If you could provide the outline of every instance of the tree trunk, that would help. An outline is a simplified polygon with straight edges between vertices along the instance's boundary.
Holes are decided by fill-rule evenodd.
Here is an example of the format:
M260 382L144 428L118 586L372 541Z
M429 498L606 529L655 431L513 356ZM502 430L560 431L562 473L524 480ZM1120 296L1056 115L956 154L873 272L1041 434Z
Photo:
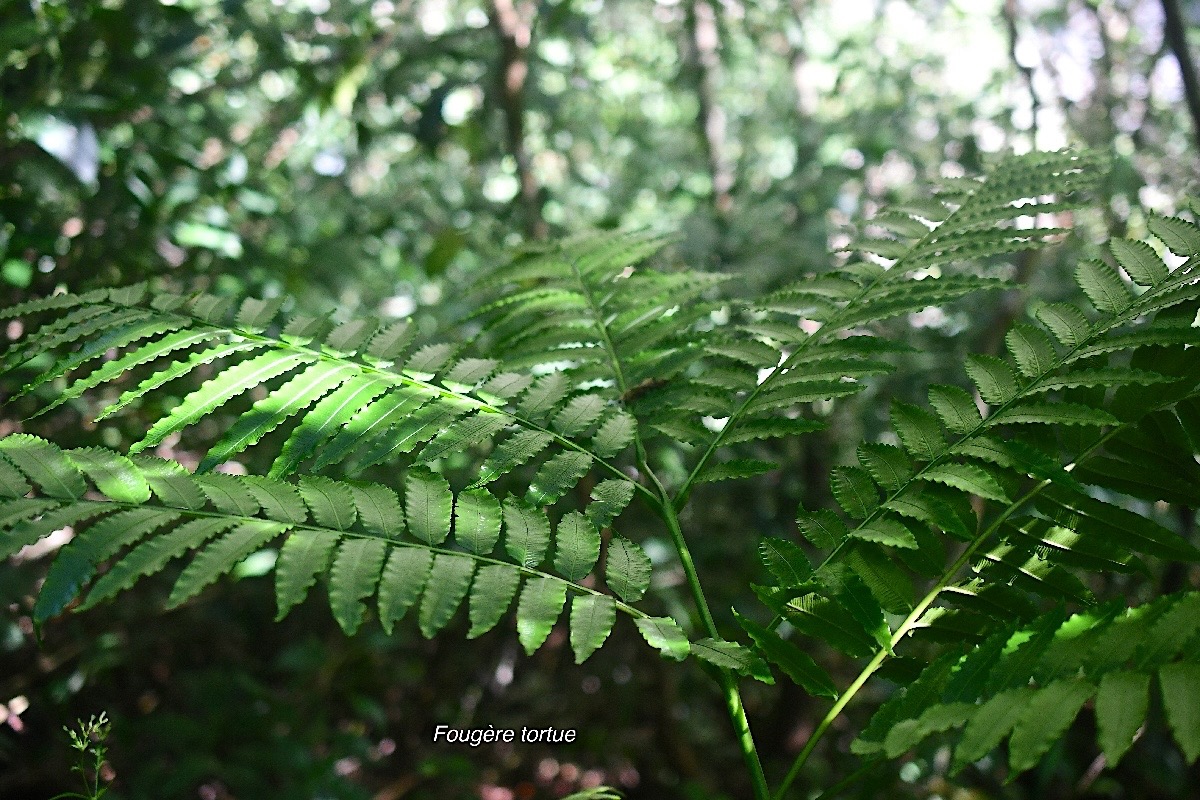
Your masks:
M490 21L500 41L500 58L498 76L500 102L504 115L508 151L514 157L519 183L519 195L524 217L524 229L527 236L533 239L544 239L548 234L548 227L542 214L540 192L532 170L531 160L525 141L525 89L529 71L528 51L531 43L536 7L532 0L522 0L519 4L511 0L491 0Z

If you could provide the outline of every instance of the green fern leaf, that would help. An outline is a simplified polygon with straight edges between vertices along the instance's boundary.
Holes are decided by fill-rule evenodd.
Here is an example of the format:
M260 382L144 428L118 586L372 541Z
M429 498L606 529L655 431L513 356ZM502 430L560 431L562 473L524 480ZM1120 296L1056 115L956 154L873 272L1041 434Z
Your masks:
M575 656L575 664L581 664L606 641L615 623L616 607L612 598L602 595L585 594L573 596L570 613L570 640Z
M532 655L544 642L563 610L566 600L566 586L560 581L547 577L541 577L527 580L518 601L517 620L518 637L527 655Z
M832 679L809 655L790 642L783 639L774 631L750 620L735 611L734 614L738 622L749 635L759 651L766 659L780 668L789 678L812 696L836 698L838 694Z
M1168 382L1172 379L1160 374L1140 369L1116 367L1112 368L1081 369L1073 370L1061 376L1043 378L1032 390L1039 392L1087 386L1118 386L1129 384L1148 385Z
M326 317L316 317L304 315L299 315L290 319L281 331L280 339L290 344L305 345L328 334L332 326L332 322Z
M468 557L439 552L435 557L422 600L418 616L420 630L426 638L431 638L448 623L466 595L474 570L474 562Z
M1068 348L1076 348L1091 337L1091 327L1083 313L1074 306L1063 303L1039 305L1035 310L1035 315L1054 335L1061 344Z
M31 492L32 488L19 471L8 461L0 456L0 497L9 498L20 498Z
M872 595L885 611L899 615L906 615L914 607L912 582L905 573L886 554L875 548L856 548L846 556L847 565L869 589Z
M848 535L847 527L833 512L826 509L822 509L810 514L801 510L797 518L797 523L804 537L818 548L831 549L838 546Z
M257 476L243 476L239 482L247 489L269 519L294 525L306 523L308 517L307 510L301 496L293 485Z
M22 389L18 396L26 395L36 388L65 375L92 360L104 356L114 349L126 347L135 342L157 335L177 330L186 323L182 318L140 318L131 323L119 326L94 339L84 342L78 350L65 359L61 359ZM39 416L60 405L68 399L79 396L83 388L67 397L61 397L39 411L33 416ZM112 377L123 371L125 367L116 370L108 363L95 371L105 373ZM90 385L97 385L103 378Z
M521 577L520 572L514 567L507 565L492 564L482 566L476 574L471 589L469 601L469 617L471 625L467 638L475 638L491 630L499 621L510 606L519 586Z
M751 650L735 642L707 638L690 643L690 653L705 661L721 668L731 670L741 675L750 676L764 683L773 684L774 678L765 662Z
M427 345L418 349L409 359L404 366L406 370L426 379L431 378L444 368L453 355L456 348L453 344L445 343Z
M372 465L385 463L397 454L408 453L419 445L436 437L456 424L457 420L474 408L468 402L458 398L444 398L426 405L411 414L399 419L394 426L377 437L358 462L358 468L362 469ZM437 456L447 442L443 441L430 455ZM494 425L496 420L487 420L486 425Z
M467 358L457 362L444 378L444 383L449 386L453 385L465 389L473 387L488 378L501 362L495 359Z
M532 506L543 506L553 504L567 491L576 485L579 481L590 469L592 460L590 454L574 451L564 451L545 462L531 481L526 499Z
M740 479L752 477L778 469L780 465L775 462L744 458L735 458L723 463L710 463L697 478L697 482L715 482L734 479Z
M205 472L237 455L294 415L299 413L345 381L352 373L351 367L327 362L318 362L310 366L254 405L248 413L241 416L217 444L210 449L198 467L197 472Z
M210 380L188 396L165 417L158 420L140 441L131 446L130 452L136 453L159 444L166 436L192 424L247 390L313 359L301 353L277 352L268 352L237 364L223 371L219 379Z
M230 531L198 553L177 580L167 600L167 608L174 608L199 593L202 589L233 569L236 564L287 530L288 525L262 520L248 520L239 523Z
M996 357L976 354L970 354L966 361L966 370L970 378L976 385L983 400L990 405L1004 405L1016 396L1018 389L1016 374L1008 364Z
M0 439L0 454L14 465L49 496L61 499L72 500L81 498L87 490L87 485L77 466L55 445L28 434L16 433Z
M1076 489L1082 485L1056 461L1039 449L1015 439L1002 440L989 436L977 436L972 439L955 445L950 452L954 454L971 457L1025 474L1052 481Z
M1103 262L1095 260L1081 262L1076 271L1076 280L1095 307L1103 313L1118 314L1125 310L1132 301L1132 296L1116 270Z
M1058 740L1076 716L1083 705L1095 693L1095 687L1085 681L1073 680L1061 680L1039 690L1028 700L1024 711L1016 721L1010 741L1009 764L1013 772L1023 772L1035 766L1040 759Z
M135 456L131 459L148 482L154 495L165 505L176 508L197 510L204 507L208 500L194 480L192 475L176 462L142 454Z
M479 555L490 555L500 537L501 517L500 505L492 495L483 489L470 489L459 493L454 506L454 531L455 541L470 552Z
M285 298L277 297L268 299L246 298L241 304L235 318L235 323L239 328L255 332L260 332L268 326L282 307Z
M987 580L1009 582L1030 592L1058 600L1089 604L1095 601L1093 595L1076 576L1059 567L1054 563L1013 543L998 545L985 554L980 563L974 569Z
M844 580L837 599L842 606L859 624L866 633L874 639L875 643L891 653L891 631L884 617L883 610L861 578L852 574Z
M930 413L916 406L900 402L893 402L891 415L892 425L905 449L917 460L933 460L943 451L945 444L936 420Z
M1100 745L1109 765L1115 767L1133 744L1138 731L1145 721L1149 700L1150 678L1147 674L1119 671L1105 674L1099 685L1095 706Z
M321 476L301 476L298 488L314 519L320 526L345 531L352 527L357 517L357 512L354 502L354 496L348 486Z
M277 608L276 621L281 620L295 606L302 602L320 574L326 571L333 551L339 539L324 532L301 529L292 532L285 541L276 563L276 594Z
M79 309L56 321L40 328L28 338L23 348L13 348L0 364L0 371L6 371L26 362L39 352L49 352L58 347L78 341L102 331L108 331L119 328L129 323L142 321L148 317L148 312L138 309L127 309L113 310L98 305Z
M1050 403L1025 402L1007 408L988 418L987 423L989 427L1002 424L1041 424L1095 426L1099 427L1118 424L1119 420L1111 414L1103 410L1080 404L1059 402Z
M433 554L423 547L393 547L382 570L377 598L380 624L389 635L392 631L394 622L401 619L426 587L433 563Z
M975 709L973 704L958 702L929 706L917 718L904 720L892 727L883 741L883 752L889 758L896 758L919 744L930 735L961 726L969 719Z
M643 617L635 619L635 625L647 643L659 650L664 657L678 661L684 660L690 654L690 646L687 638L683 631L673 619L666 617Z
M462 452L483 441L489 440L509 423L509 419L506 415L482 409L468 418L443 430L424 447L415 459L415 463L428 463L450 452Z
M874 654L875 643L847 611L832 600L814 595L809 595L786 603L785 611L788 621L801 633L823 641L853 657L865 657Z
M920 474L922 480L942 484L990 500L1003 503L1011 502L998 482L982 468L967 464L940 464L926 469Z
M970 394L958 387L942 385L934 385L929 388L928 398L931 406L948 430L957 434L966 434L978 427L982 420L981 416Z
M405 320L388 324L372 336L366 349L366 355L378 362L391 363L404 353L416 332L415 327Z
M445 478L422 468L415 468L410 470L405 480L405 513L409 533L418 539L431 545L443 543L449 534L451 524L453 500L449 485Z
M632 416L624 413L616 413L607 417L598 429L591 441L590 446L591 451L601 458L610 458L620 453L633 442L636 432L636 422Z
M882 443L864 443L859 446L857 453L859 459L874 480L888 492L896 492L911 476L912 471L907 457L900 448Z
M609 479L599 483L593 488L585 513L597 528L604 528L609 526L612 522L628 505L632 498L635 491L633 483L627 480Z
M1030 325L1017 324L1005 336L1006 345L1022 375L1030 378L1045 374L1056 364L1057 356L1053 343L1045 332Z
M601 542L600 534L588 519L578 512L572 511L563 516L558 525L555 536L555 546L554 565L557 572L571 581L578 581L587 576L595 565L599 557Z
M233 298L223 297L202 293L188 299L187 305L193 314L207 322L215 324L223 324L228 316L234 302Z
M0 543L0 559L8 558L27 546L62 528L77 525L82 522L113 510L112 504L81 501L60 506L53 504L43 504L38 500L30 504L15 501L4 504L7 514L16 524ZM28 519L38 513L39 506L46 512L36 519Z
M216 509L222 513L246 517L255 516L261 508L253 495L241 481L238 476L220 473L196 476L192 479Z
M48 297L29 300L6 308L0 308L0 319L12 319L51 310L60 310L103 301L109 294L109 289L98 289L81 295L67 294L54 294Z
M550 539L550 524L544 513L511 496L503 501L504 542L505 550L518 565L531 569L536 567L544 560Z
M763 369L777 366L780 361L780 353L776 348L757 340L745 340L710 344L704 347L709 353L731 359L743 363L756 369Z
M561 373L551 373L538 379L531 388L523 394L517 408L519 414L528 419L538 419L544 417L565 395L569 387L566 377Z
M605 401L600 396L592 394L585 394L574 397L557 413L551 423L551 427L564 436L576 436L587 430L601 414L605 406Z
M835 469L831 481L831 489L835 500L850 516L859 519L866 518L878 505L880 501L877 487L866 470L855 467L842 467Z
M376 592L387 551L387 544L378 539L345 539L340 543L330 571L329 594L330 605L335 619L347 636L355 633L362 623L366 610L363 600Z
M94 524L63 547L48 570L34 606L34 622L39 625L61 612L80 595L83 587L93 576L96 564L110 557L125 547L133 544L152 532L175 521L179 516L174 512L151 508L139 508L113 514ZM8 527L12 521L6 514L0 522L0 528Z
M1200 663L1181 662L1163 666L1158 674L1163 704L1171 730L1188 763L1195 762L1200 755Z
M478 389L476 393L483 397L490 397L505 400L515 397L528 388L534 380L528 374L509 372L502 372L493 376Z
M1117 263L1122 267L1133 282L1141 286L1148 287L1155 286L1166 279L1169 273L1167 266L1147 243L1140 241L1119 238L1109 241L1110 249Z
M225 519L197 519L138 545L95 582L80 608L85 610L129 587L141 577L160 571L168 561L198 547L209 539L231 528L237 521Z
M1046 614L1041 615L1019 634L1005 640L1002 652L990 669L984 692L989 695L1001 691L1027 685L1030 677L1038 671L1039 661L1050 646L1066 617L1065 611L1060 607Z
M824 422L797 417L793 419L787 418L748 419L734 428L732 432L725 435L724 441L730 444L772 438L790 437L823 430L825 426Z
M388 451L380 453L377 440L393 426L416 412L433 398L430 393L408 386L401 386L359 407L354 415L347 420L343 419L335 424L344 423L321 449L313 467L317 469L339 462L351 453L359 452L366 442L375 441L376 445L372 447L370 456L376 461L387 457ZM335 392L325 399L332 400L340 393ZM283 474L283 470L273 468L274 474ZM314 410L314 415L319 411L323 401Z
M336 433L337 429L350 420L369 403L387 390L388 386L384 381L368 376L354 376L319 401L292 432L272 466L269 475L273 478L293 473L300 462L312 455L318 446Z
M760 557L768 571L779 581L779 585L786 587L800 586L812 577L812 567L802 550L794 542L774 537L764 537L759 544Z
M151 496L150 486L134 463L127 458L98 448L79 448L65 452L71 462L90 478L100 492L115 501L134 504L147 502Z
M375 484L347 484L353 498L354 505L358 512L358 522L367 531L378 536L393 540L398 540L403 530L403 512L398 498L389 488Z
M610 589L627 602L634 602L642 597L649 586L652 568L651 562L640 546L633 542L620 536L614 536L608 545L606 561L606 583Z
M1200 630L1200 594L1190 593L1181 597L1177 595L1168 599L1169 606L1153 623L1145 634L1135 657L1135 665L1140 668L1148 668L1173 658L1183 649L1186 642Z
M548 433L536 430L521 430L498 445L481 467L478 478L473 482L472 487L485 485L510 472L516 467L532 458L546 448L553 441L553 437Z
M1167 217L1151 214L1147 221L1150 232L1163 242L1172 252L1179 256L1190 257L1200 253L1200 228L1194 224L1178 217Z
M1036 690L1022 687L997 694L982 705L967 724L962 737L955 751L954 761L956 769L979 760L999 744L1012 730L1025 713Z
M347 355L351 355L358 351L362 346L377 330L377 321L365 318L352 320L337 326L325 339L325 344L334 351Z

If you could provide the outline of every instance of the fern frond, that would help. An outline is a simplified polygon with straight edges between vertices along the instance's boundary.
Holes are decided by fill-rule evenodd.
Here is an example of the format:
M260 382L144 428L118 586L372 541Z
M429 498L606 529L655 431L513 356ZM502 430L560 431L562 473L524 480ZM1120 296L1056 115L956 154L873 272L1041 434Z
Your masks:
M21 307L17 313L66 313L36 328L8 354L12 365L31 355L80 342L79 349L61 356L25 386L34 392L52 381L66 380L65 389L53 406L128 378L129 370L147 373L99 414L103 419L216 361L223 367L152 422L145 436L131 448L136 455L204 420L222 414L247 392L266 390L246 411L240 412L202 459L199 471L206 472L256 446L271 431L290 428L269 473L273 479L289 475L310 460L316 470L339 465L351 473L392 461L432 465L449 456L493 449L473 485L486 486L541 455L532 469L528 499L534 505L552 505L593 469L611 479L628 480L614 461L636 440L637 424L602 387L586 388L560 370L537 377L511 372L496 373L499 360L473 357L454 360L455 346L432 344L413 349L413 332L406 322L380 328L374 320L355 320L330 329L325 319L300 317L285 324L274 319L280 303L248 300L234 313L230 302L210 296L147 295L145 288L110 290L72 299ZM604 240L575 261L631 248ZM88 372L88 365L115 348L124 352ZM589 275L612 272L595 262ZM572 267L573 281L585 274Z
M956 387L931 386L928 410L916 405L894 403L891 422L900 448L870 442L858 449L859 465L839 468L831 478L832 495L852 524L827 511L800 513L800 531L827 556L811 575L771 569L778 586L760 589L762 601L802 635L819 639L853 656L872 657L863 679L910 640L967 646L932 663L878 712L855 751L896 756L935 734L963 728L957 765L977 760L1007 737L1014 772L1033 766L1098 689L1104 674L1071 659L1075 628L1037 610L1048 602L1091 605L1096 599L1080 574L1145 570L1141 556L1176 561L1200 561L1200 550L1173 531L1122 506L1121 494L1153 501L1195 502L1189 479L1196 471L1200 362L1191 343L1199 258L1168 269L1151 247L1122 241L1110 249L1118 269L1098 261L1078 270L1077 280L1092 309L1061 303L1036 307L1033 322L1021 322L1006 336L1006 357L971 356L965 364L975 395ZM1114 677L1106 687L1104 735L1118 758L1132 722L1113 711L1119 686L1144 694L1142 681ZM1170 660L1186 650L1183 641L1143 647L1137 669L1167 666L1145 654L1152 650ZM944 533L967 544L950 565L937 540ZM937 578L915 607L911 573ZM1132 649L1109 653L1112 670L1135 656ZM907 617L879 628L879 608ZM759 634L754 643L760 654L778 645ZM1177 617L1171 629L1191 631ZM1146 475L1164 475L1159 487ZM1169 675L1192 667L1170 666Z
M758 424L817 400L835 399L859 391L862 377L889 368L871 358L873 349L886 349L888 344L860 326L990 289L1003 288L1003 282L966 275L942 275L945 263L988 257L1050 243L1062 230L1021 227L1015 221L1050 209L1065 210L1079 205L1077 194L1095 185L1102 173L1102 159L1089 154L1059 153L1005 159L984 178L942 195L930 217L894 211L881 220L898 238L872 241L865 250L896 260L886 268L871 261L857 261L838 271L802 281L754 306L758 319L748 329L753 336L706 347L720 370L755 369L761 376L732 397L717 415L726 418L720 431L710 437L678 496L677 508L685 502L693 484L701 479L719 449L737 438L745 424ZM857 369L847 366L824 383L819 362L836 357L867 360ZM993 379L1004 382L1009 376L1001 369ZM764 436L773 435L773 427L760 427ZM986 387L1000 393L1002 384Z
M1120 761L1146 721L1151 684L1157 684L1172 733L1189 763L1200 756L1200 741L1195 704L1200 668L1200 654L1193 645L1200 628L1200 594L1192 592L1164 597L1148 605L1126 609L1112 604L1070 617L1051 614L1031 626L1012 624L993 635L988 643L964 655L952 655L930 666L915 683L881 708L869 729L854 743L854 751L865 754L881 750L892 757L919 745L928 736L962 727L953 759L956 770L978 760L1008 738L1010 767L1015 774L1032 768L1058 739L1089 699L1094 698L1099 744L1111 767Z
M606 578L617 598L587 586L604 548L593 521L580 512L569 512L553 527L545 512L511 496L502 504L483 488L462 490L456 497L443 477L417 466L408 470L403 500L383 485L346 483L319 476L303 477L293 483L260 476L192 475L176 464L142 455L132 460L107 450L65 451L26 433L0 438L0 529L0 554L8 555L68 525L75 536L56 555L34 609L39 626L83 597L81 608L89 608L165 568L171 561L191 555L166 599L169 607L184 603L257 551L276 547L275 584L280 618L301 601L318 581L327 580L333 617L348 634L358 630L373 604L386 631L415 606L421 631L431 637L447 626L468 594L472 638L493 628L519 594L516 613L518 639L529 652L540 647L571 597L572 646L581 662L607 639L618 610L640 621L647 615L628 604L646 592L651 563L637 544L616 535L606 554ZM596 487L608 509L597 513L607 525L633 493L623 480ZM553 569L540 567L554 539ZM492 555L502 537L507 561Z

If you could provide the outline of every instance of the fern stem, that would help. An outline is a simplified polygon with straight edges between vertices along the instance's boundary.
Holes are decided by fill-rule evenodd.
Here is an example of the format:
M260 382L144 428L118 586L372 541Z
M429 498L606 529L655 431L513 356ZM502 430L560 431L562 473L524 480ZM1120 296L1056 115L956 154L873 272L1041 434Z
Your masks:
M694 560L681 529L676 506L670 494L649 465L644 445L639 433L635 433L634 442L639 469L653 484L658 493L656 498L651 491L647 493L653 505L665 522L684 571L693 601L707 635L715 640L720 638L697 572ZM756 800L769 800L770 794L735 677L728 669L717 669L718 677L729 716L734 728L753 788ZM577 263L572 260L571 267L582 293L587 299L594 323L602 338L605 351L608 355L618 391L624 396L628 389L627 381L614 343L602 312L588 283L584 280ZM646 492L639 481L634 485Z
M838 699L818 725L793 763L787 774L774 795L772 800L782 800L801 769L834 720L839 716L841 712L867 681L882 664L887 656L887 650L880 649L852 683Z
M661 499L654 503L667 528L679 557L692 597L706 634L713 639L720 639L709 605L704 594L695 564L682 531L678 515L669 492L643 459L639 466L655 486ZM727 712L733 725L754 792L755 800L770 800L770 793L735 677L727 668L717 668Z
M927 610L978 550L1018 510L1042 492L1053 481L1045 479L1034 486L1016 501L1010 504L981 532L967 546L954 562L946 569L932 587L890 637L888 647L880 649L826 714L796 758L772 800L781 800L805 763L831 724L904 638L915 628ZM1098 449L1125 426L1113 427L1085 449L1066 469L1070 469Z

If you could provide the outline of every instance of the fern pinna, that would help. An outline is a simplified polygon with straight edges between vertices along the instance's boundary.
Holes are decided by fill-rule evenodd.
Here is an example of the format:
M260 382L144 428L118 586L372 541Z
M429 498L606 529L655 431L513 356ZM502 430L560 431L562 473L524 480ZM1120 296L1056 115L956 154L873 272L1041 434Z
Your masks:
M1195 281L1200 228L1181 218L1153 217L1149 228L1174 259L1144 241L1114 240L1109 257L1081 263L1075 276L1091 307L1043 303L1008 332L1006 356L972 355L965 365L970 384L930 386L927 406L893 403L890 436L860 445L857 464L835 468L829 483L839 509L800 510L798 539L765 536L755 543L771 582L755 588L763 613L712 613L679 514L703 484L776 470L772 441L822 429L821 407L858 393L904 349L879 322L1007 285L959 265L1054 243L1063 231L1029 223L1079 207L1103 173L1103 158L1069 152L1006 158L983 179L949 183L931 200L877 215L848 263L751 300L723 295L724 276L647 267L665 241L653 235L592 235L532 250L478 280L465 344L421 343L412 324L278 317L283 302L173 294L140 286L34 299L4 312L30 330L4 357L7 374L30 376L21 393L47 398L42 412L102 395L100 420L135 404L151 415L161 387L205 376L178 404L160 413L127 456L99 448L66 449L24 432L0 439L0 552L8 555L66 526L76 534L55 556L33 611L39 625L74 604L87 608L190 554L167 602L181 604L260 549L277 548L275 583L281 617L324 580L335 619L351 633L373 612L388 630L411 609L425 636L438 634L465 603L472 637L496 627L515 602L516 637L532 653L569 606L570 643L579 662L604 644L621 611L665 657L707 661L720 684L756 797L770 796L740 696L738 676L773 682L777 672L832 704L775 792L782 798L836 717L875 673L899 685L853 746L868 758L899 755L935 734L962 728L955 764L976 761L1008 736L1012 769L1031 767L1094 694L1103 751L1115 762L1143 721L1152 676L1169 708L1168 722L1189 759L1200 749L1195 704L1197 602L1183 593L1126 611L1123 602L1095 605L1101 577L1147 570L1147 559L1194 561L1200 552L1136 505L1163 502L1195 507L1200 418ZM647 611L652 564L638 544L610 530L634 497L662 521L690 590L695 616L677 619ZM222 430L194 471L147 453L199 423ZM866 663L849 687L840 687L804 644L817 639ZM253 447L274 459L266 474L238 476L215 470ZM655 457L665 452L685 469L669 471Z

